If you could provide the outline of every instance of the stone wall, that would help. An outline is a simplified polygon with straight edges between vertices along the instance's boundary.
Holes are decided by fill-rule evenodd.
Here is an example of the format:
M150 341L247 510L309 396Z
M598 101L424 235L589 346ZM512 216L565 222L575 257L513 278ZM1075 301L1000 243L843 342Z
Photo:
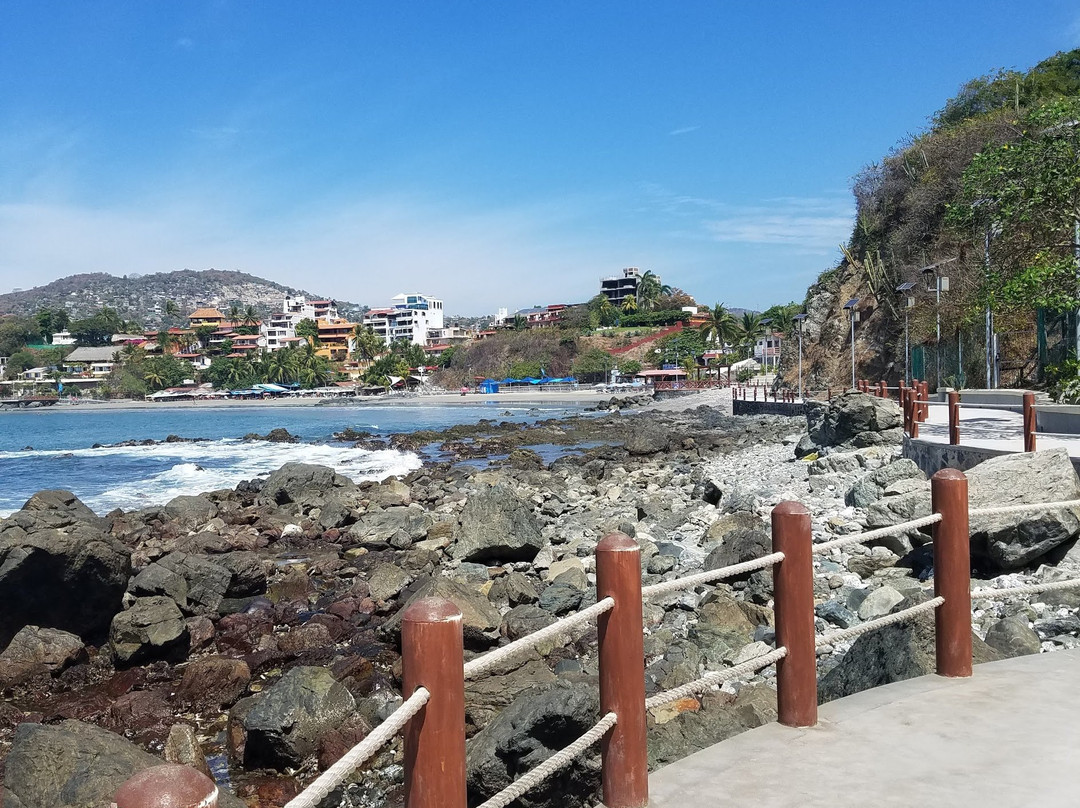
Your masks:
M805 414L804 404L800 402L766 401L757 401L734 399L733 404L733 415L770 415L800 417Z
M952 468L965 471L992 457L1016 453L1011 451L944 444L905 436L903 442L902 456L913 460L926 475L930 476L942 468ZM1073 465L1080 475L1080 458L1072 458Z

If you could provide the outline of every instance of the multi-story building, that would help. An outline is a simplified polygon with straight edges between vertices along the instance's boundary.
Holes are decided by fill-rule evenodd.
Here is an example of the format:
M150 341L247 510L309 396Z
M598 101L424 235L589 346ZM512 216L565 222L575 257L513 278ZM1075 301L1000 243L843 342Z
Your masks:
M622 275L600 278L600 292L607 297L612 306L617 308L622 306L624 300L629 297L636 297L641 274L640 268L634 267L622 269Z
M343 319L337 319L331 320L317 319L319 346L317 353L333 361L343 361L347 359L353 344L353 334L356 324Z
M763 366L767 367L776 367L779 363L782 341L782 334L778 332L769 332L757 339L754 348L754 359Z
M222 327L226 322L226 317L223 313L216 309L207 307L197 309L188 316L189 327L193 329L200 326L207 325L212 325L216 327Z
M374 332L388 344L404 339L416 345L425 346L431 338L436 338L438 333L443 330L443 301L421 294L400 294L391 299L395 302L392 307L370 310L363 317L363 325L371 327Z
M562 315L563 311L567 308L567 304L553 304L546 306L538 306L516 311L511 319L506 322L506 326L512 326L519 318L524 321L526 327L533 328L557 325Z
M265 351L273 352L297 343L295 328L302 320L309 319L317 323L321 321L331 322L340 322L341 318L334 302L329 300L308 301L303 297L294 297L286 295L281 311L273 313L262 322L261 331Z

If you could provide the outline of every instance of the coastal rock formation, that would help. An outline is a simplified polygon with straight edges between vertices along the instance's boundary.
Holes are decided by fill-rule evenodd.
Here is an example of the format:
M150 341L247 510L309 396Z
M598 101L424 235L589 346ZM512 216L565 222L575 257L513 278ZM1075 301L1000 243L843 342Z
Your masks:
M816 449L853 448L888 445L899 445L902 439L902 414L899 407L894 401L872 396L856 391L848 391L826 403L807 402L806 412L809 440ZM809 449L802 454L809 454L814 448L803 447Z
M190 636L179 607L171 598L163 596L137 598L129 609L116 615L112 622L109 639L111 649L118 667L140 664L150 660L161 659L180 661L186 657L190 644Z
M119 541L72 514L80 512L76 506L72 508L19 511L0 522L0 647L6 646L20 629L28 625L57 628L88 638L101 637L120 608L131 567L129 552Z
M544 542L535 518L525 503L506 486L496 485L490 489L470 496L461 514L457 541L451 550L452 557L465 561L501 560L505 561L530 560L535 557Z
M85 661L87 657L85 646L78 636L61 630L34 626L26 626L18 632L7 647L0 654L0 689L23 681L37 675L55 675L74 664Z

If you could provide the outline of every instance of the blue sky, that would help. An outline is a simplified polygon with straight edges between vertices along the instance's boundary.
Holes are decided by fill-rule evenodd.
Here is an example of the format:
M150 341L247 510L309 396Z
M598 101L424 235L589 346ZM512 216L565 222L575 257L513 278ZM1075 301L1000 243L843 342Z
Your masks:
M652 270L704 303L760 308L801 297L820 271L835 264L852 226L851 177L915 131L967 80L1000 67L1026 68L1057 51L1080 46L1080 6L1073 1L731 3L727 2L306 2L5 0L0 5L0 293L79 272L146 273L182 269L237 269L341 299L379 306L402 290L442 296L450 313L467 314L586 299L598 291L598 279L632 265Z

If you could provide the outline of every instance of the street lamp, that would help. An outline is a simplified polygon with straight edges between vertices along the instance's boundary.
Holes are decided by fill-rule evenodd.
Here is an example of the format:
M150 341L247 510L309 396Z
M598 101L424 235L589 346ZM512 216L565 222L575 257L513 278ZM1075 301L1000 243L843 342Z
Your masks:
M904 321L905 325L904 330L904 349L905 363L904 367L905 385L911 385L910 362L909 333L909 310L915 306L915 298L910 293L917 285L913 282L906 282L899 285L895 290L903 295Z
M808 315L805 313L794 315L793 320L797 323L798 335L798 397L801 402L803 399L803 377L802 362L803 340L803 328L804 322Z
M860 300L859 298L853 298L843 305L843 309L848 310L850 317L851 351L851 389L855 389L856 385L855 356L855 324L858 314L856 307Z
M918 271L923 274L926 291L935 291L936 339L935 345L936 367L935 387L941 387L941 353L940 349L941 337L941 326L940 303L942 291L949 291L949 277L941 276L938 271L942 266L958 259L954 257L920 268Z

